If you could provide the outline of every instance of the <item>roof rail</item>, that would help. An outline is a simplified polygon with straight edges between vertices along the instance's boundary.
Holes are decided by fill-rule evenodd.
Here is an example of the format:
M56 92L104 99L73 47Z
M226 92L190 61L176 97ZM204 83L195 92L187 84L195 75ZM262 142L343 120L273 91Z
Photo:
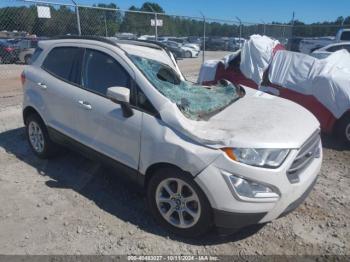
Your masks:
M110 44L116 46L118 46L116 42L108 39L104 37L96 36L92 36L84 35L86 36L72 35L62 35L64 36L59 36L48 39L51 40L68 39L78 39L89 40L93 40L102 42Z
M118 40L112 40L105 37L96 36L92 36L84 35L86 36L72 35L62 35L64 36L59 36L51 38L49 40L70 39L74 39L93 40L103 42L120 48L123 50L118 44L118 43L131 44L158 49L162 50L161 49L165 50L168 55L171 56L169 50L166 45L156 41L146 40L133 39L131 40L122 40L116 39Z

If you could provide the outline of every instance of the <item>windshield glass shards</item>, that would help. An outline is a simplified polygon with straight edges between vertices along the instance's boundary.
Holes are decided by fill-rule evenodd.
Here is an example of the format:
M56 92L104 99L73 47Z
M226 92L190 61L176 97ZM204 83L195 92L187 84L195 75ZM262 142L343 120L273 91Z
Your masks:
M216 86L205 86L194 84L190 82L182 80L176 71L169 66L157 61L133 55L128 55L134 63L143 73L146 77L154 86L158 91L175 103L185 116L191 119L196 120L207 118L220 111L240 97L235 86L229 82L225 81L221 84Z

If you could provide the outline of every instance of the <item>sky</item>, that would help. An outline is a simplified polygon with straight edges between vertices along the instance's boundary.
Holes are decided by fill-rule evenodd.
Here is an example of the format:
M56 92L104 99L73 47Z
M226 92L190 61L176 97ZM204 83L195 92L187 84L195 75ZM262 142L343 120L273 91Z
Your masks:
M289 22L292 18L293 10L295 13L295 18L306 23L322 21L333 21L340 16L350 16L350 0L269 0L179 0L148 0L151 2L155 2L162 6L166 13L190 16L200 16L201 11L206 17L233 20L238 16L242 21L249 22L262 22L269 23L273 21L278 22ZM147 0L76 0L79 4L86 5L90 5L100 3L116 3L121 9L127 9L132 5L139 7ZM13 0L0 0L0 7L10 2L14 3ZM72 2L69 0L45 0L63 3Z

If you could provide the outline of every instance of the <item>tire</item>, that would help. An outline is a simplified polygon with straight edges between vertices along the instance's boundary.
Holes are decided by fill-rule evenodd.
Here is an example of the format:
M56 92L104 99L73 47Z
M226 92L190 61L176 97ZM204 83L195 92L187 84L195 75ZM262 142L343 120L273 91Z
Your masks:
M212 209L205 195L193 179L191 175L184 172L179 169L168 167L170 168L162 168L155 171L147 185L147 200L151 213L159 223L171 232L183 237L197 237L206 234L212 226ZM183 185L181 191L176 192L179 184ZM167 193L169 189L174 194ZM185 198L189 199L186 203ZM183 218L181 223L180 216Z
M185 54L185 58L192 58L192 53L190 51L186 51Z
M58 147L50 138L46 127L44 123L40 117L36 114L31 114L25 119L26 131L28 142L31 148L35 155L36 155L40 158L46 159L54 156L57 152Z
M24 58L24 62L27 66L30 62L30 58L31 60L32 55L29 54L25 56Z
M341 140L346 143L350 146L350 113L348 113L348 114L342 117L337 124L337 130L336 128L337 137Z
M3 58L1 56L0 59L0 64L4 64Z

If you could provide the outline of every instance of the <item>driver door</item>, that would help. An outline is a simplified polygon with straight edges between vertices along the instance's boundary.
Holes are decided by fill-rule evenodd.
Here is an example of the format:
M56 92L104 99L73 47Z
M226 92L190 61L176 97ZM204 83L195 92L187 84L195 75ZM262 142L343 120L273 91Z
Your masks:
M79 124L78 129L81 139L84 144L101 153L127 166L137 170L139 161L140 141L142 117L142 112L133 109L133 115L127 118L123 116L123 112L120 104L113 102L106 97L107 89L110 87L117 86L131 88L131 78L129 74L118 61L115 54L107 49L105 51L87 48L84 55L84 60L82 68L82 84L83 88L79 102L78 118ZM131 99L130 103L134 103L131 91Z

